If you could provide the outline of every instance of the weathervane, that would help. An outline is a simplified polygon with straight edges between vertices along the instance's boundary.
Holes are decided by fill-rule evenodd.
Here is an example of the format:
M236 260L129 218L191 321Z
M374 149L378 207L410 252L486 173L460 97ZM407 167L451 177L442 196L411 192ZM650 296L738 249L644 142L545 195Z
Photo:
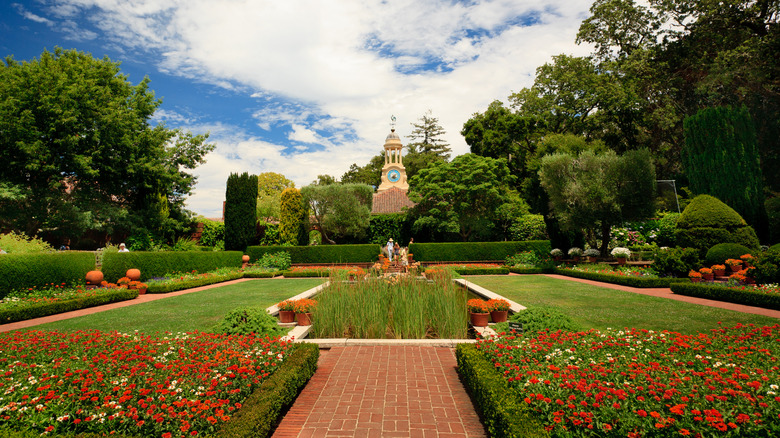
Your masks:
M394 131L395 129L396 121L396 117L393 115L391 115L391 131Z

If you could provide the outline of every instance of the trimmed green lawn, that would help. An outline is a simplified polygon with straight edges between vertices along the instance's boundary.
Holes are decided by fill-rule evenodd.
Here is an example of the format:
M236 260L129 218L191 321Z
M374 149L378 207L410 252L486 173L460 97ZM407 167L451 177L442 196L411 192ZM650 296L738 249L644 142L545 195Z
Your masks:
M525 275L523 276L489 276L467 277L469 281L493 291L527 307L554 307L567 314L576 322L586 328L604 329L609 327L619 329L628 327L657 330L668 330L688 334L707 332L718 327L718 321L727 326L740 324L774 325L780 323L780 319L687 303L669 299L649 296L589 285L573 281L551 278L541 275Z
M323 283L326 279L316 278L303 279L259 279L171 297L143 304L135 305L37 326L33 329L67 331L98 329L104 331L132 332L136 330L149 334L157 332L177 332L208 331L226 314L235 308L248 306L265 308Z

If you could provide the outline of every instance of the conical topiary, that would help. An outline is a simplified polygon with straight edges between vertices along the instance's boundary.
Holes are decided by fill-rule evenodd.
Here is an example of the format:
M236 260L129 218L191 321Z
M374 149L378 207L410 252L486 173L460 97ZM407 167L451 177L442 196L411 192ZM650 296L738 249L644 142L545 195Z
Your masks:
M704 252L716 244L725 243L737 243L752 249L758 248L759 242L755 232L735 210L713 196L707 195L700 195L693 199L680 216L675 233L677 246L697 248Z

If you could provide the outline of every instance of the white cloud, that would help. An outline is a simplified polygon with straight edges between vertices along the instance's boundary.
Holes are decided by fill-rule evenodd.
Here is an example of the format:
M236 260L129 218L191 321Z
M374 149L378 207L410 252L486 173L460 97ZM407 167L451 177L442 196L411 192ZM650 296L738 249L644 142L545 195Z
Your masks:
M270 144L234 127L213 126L211 141L220 145L198 172L201 181L189 205L197 212L221 212L225 181L230 171L276 171L303 185L324 173L341 176L353 162L363 164L381 150L392 113L398 117L398 132L404 142L413 122L429 109L439 118L456 155L468 150L459 132L472 113L484 111L488 104L532 84L536 68L560 53L583 55L590 49L574 45L575 34L592 0L498 0L470 2L400 0L340 1L315 2L303 0L268 1L242 0L55 0L51 19L73 20L79 10L110 42L135 53L147 53L162 71L229 89L253 97L258 106L249 110L254 123L266 131L283 130L291 144ZM190 117L164 111L159 118L192 125ZM325 145L324 151L301 147L312 144Z

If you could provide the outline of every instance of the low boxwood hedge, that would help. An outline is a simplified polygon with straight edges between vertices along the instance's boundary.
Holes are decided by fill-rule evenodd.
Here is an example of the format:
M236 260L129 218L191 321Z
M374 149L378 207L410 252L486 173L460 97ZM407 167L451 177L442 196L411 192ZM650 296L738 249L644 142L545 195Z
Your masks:
M505 260L508 256L527 251L532 251L548 255L551 249L549 241L544 240L538 241L483 242L459 242L437 243L415 243L410 246L409 250L415 261L468 261Z
M510 272L508 268L454 268L454 271L461 275L506 275Z
M527 408L517 392L511 389L505 379L474 345L468 344L459 344L456 349L458 372L467 390L471 395L479 409L483 422L487 428L490 436L499 438L508 437L549 437L549 433L544 428L538 418Z
M243 274L243 278L272 278L277 276L282 275L282 271L275 271L271 272L244 272Z
M305 246L252 246L248 247L246 252L250 257L250 262L255 262L263 256L263 254L284 251L289 252L291 257L291 262L295 264L304 263L362 263L376 261L381 249L380 245L370 244L364 244L360 245L327 245Z
M555 273L555 268L527 268L511 267L508 268L509 272L519 274L536 274Z
M287 270L280 273L286 278L300 278L323 277L329 277L331 271L327 270L315 270L295 271L291 271Z
M557 268L554 273L561 275L591 280L639 288L668 288L671 284L691 281L686 278L652 278L638 277L620 276L591 272L576 271Z
M224 267L241 267L243 252L237 251L213 251L207 252L199 251L149 252L137 251L139 252L115 253L105 253L103 260L102 271L106 280L113 283L125 275L128 269L135 268L141 271L142 281L146 281L154 277L161 277L168 273L179 272L190 272L194 270L200 272L208 272Z
M147 290L147 293L166 293L214 284L227 281L243 278L244 274L237 270L236 272L216 275L210 275L206 277L200 277L189 280L185 280L172 282L167 282L159 284L150 284Z
M675 283L671 285L671 290L676 294L696 297L753 306L771 309L780 310L780 295L751 290L751 288L739 289L734 289L719 285L696 283Z
M286 408L291 406L298 394L316 371L319 352L317 344L295 344L295 351L287 357L283 364L244 401L241 409L236 412L231 419L223 424L214 436L222 438L255 437L269 437L279 422L279 417Z
M8 323L42 317L96 306L133 299L138 296L138 291L133 289L106 289L105 292L93 296L78 298L62 301L47 303L41 303L22 308L18 308L0 309L0 323Z
M95 269L95 254L91 252L66 251L53 253L13 254L4 254L0 256L0 299L13 290L34 287L43 287L51 283L58 284L66 283L70 285L85 283L85 276L88 271Z

